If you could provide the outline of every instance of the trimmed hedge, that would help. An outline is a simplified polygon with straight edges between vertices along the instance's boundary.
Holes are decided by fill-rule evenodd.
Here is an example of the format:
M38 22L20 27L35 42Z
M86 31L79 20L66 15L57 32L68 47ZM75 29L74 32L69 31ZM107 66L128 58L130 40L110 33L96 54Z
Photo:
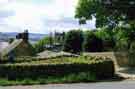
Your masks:
M97 79L108 78L113 77L114 73L114 65L112 61L108 60L100 62L98 62L89 64L83 63L64 64L29 64L31 65L27 64L1 64L0 67L0 77L5 77L9 79L26 78L30 78L35 79L39 77L47 78L47 77L51 76L55 76L59 77L64 76L70 74L76 74L82 72L90 72L95 73L95 74L97 78Z

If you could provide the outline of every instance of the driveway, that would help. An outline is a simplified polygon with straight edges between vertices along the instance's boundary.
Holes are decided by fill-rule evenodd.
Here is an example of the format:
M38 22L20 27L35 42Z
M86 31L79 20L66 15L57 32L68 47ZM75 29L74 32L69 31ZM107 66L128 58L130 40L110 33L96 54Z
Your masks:
M126 81L116 82L107 82L93 83L86 83L72 84L56 84L44 85L40 85L26 86L12 86L4 87L0 87L0 89L135 89L135 81L127 80Z

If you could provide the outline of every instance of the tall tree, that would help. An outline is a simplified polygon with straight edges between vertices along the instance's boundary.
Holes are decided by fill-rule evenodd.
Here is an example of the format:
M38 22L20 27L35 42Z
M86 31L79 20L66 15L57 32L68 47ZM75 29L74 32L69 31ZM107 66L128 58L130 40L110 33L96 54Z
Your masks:
M89 20L93 18L91 17L95 17L96 19L96 25L97 27L101 27L107 25L115 26L117 24L121 21L123 21L127 23L133 24L135 19L135 0L79 0L78 6L76 8L76 13L75 17L78 18L79 18L81 24L85 23L86 20Z

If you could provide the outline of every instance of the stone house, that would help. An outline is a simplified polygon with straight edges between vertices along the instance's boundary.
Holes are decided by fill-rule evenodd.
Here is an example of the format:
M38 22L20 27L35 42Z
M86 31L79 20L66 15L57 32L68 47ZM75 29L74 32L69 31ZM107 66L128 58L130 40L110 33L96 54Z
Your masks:
M14 51L16 57L17 56L32 56L34 53L32 45L29 43L29 34L27 30L22 33L17 34L16 39L11 43L4 49L2 50L1 54L2 58L4 56L8 56L8 54L12 51Z

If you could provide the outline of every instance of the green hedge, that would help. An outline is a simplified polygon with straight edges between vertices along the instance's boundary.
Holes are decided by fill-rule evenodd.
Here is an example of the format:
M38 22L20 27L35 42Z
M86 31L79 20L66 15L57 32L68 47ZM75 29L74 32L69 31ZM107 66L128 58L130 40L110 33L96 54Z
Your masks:
M81 72L90 72L95 73L95 74L98 79L112 77L114 74L114 66L113 62L109 60L109 61L98 62L89 64L83 63L64 64L1 64L0 67L0 77L5 77L9 79L26 78L30 78L34 79L39 77L43 77L46 78L50 76L55 76L59 77L71 74L77 74Z

